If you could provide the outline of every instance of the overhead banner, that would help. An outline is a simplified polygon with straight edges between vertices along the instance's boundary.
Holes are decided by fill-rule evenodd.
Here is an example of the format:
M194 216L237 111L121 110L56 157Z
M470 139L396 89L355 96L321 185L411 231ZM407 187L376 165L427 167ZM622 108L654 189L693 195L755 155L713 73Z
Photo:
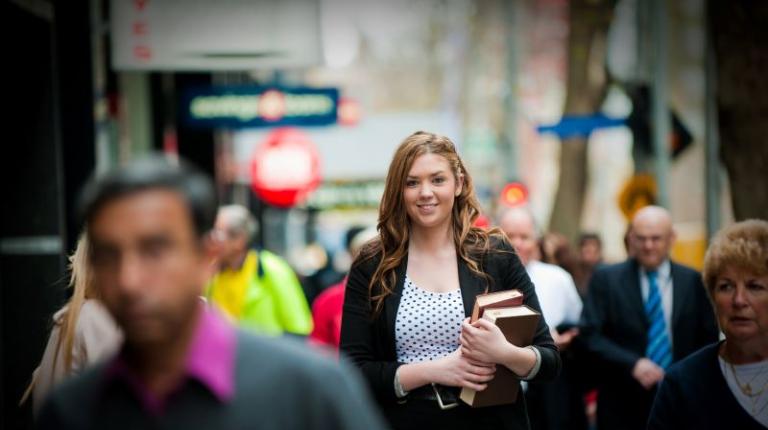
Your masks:
M318 126L336 124L339 93L337 88L275 87L264 87L242 86L240 87L214 87L191 89L184 93L182 103L185 125L200 128L249 128L283 126L289 125L298 126Z
M155 70L182 71L245 70L313 67L322 64L320 0L233 0L221 1L199 0L110 0L110 32L112 65L115 70Z

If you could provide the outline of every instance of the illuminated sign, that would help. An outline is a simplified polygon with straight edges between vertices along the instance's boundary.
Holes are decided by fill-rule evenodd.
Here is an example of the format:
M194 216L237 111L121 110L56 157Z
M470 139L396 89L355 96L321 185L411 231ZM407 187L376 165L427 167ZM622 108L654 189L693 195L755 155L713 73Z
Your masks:
M503 189L500 196L500 199L503 204L509 207L513 207L522 205L526 203L528 199L528 192L527 188L524 184L517 182L513 182L507 184Z
M337 120L338 90L334 88L296 88L274 87L211 87L209 88L188 90L183 97L184 119L187 126L206 128L235 128L268 127L289 125L310 126L319 126L335 124Z
M257 147L251 162L251 185L254 192L264 201L274 206L288 208L304 202L308 196L321 182L321 173L319 156L314 144L306 134L297 129L285 127L277 129L270 133L262 143Z
M368 180L370 181L328 182L322 183L311 195L307 201L307 206L322 209L339 209L366 208L373 209L378 207L382 197L385 185L383 180Z

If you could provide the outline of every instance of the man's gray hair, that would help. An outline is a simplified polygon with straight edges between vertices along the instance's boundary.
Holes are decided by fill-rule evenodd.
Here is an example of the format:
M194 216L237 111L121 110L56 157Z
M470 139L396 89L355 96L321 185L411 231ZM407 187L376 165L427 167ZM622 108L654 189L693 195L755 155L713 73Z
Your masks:
M535 238L537 240L543 237L544 233L539 226L531 208L527 205L523 205L510 208L506 208L502 210L501 215L498 217L500 225L505 217L525 216L529 219L533 227L534 240Z
M230 205L221 206L218 211L218 216L222 217L230 234L245 235L249 243L253 240L258 230L258 224L254 217L248 209L241 205L234 204Z

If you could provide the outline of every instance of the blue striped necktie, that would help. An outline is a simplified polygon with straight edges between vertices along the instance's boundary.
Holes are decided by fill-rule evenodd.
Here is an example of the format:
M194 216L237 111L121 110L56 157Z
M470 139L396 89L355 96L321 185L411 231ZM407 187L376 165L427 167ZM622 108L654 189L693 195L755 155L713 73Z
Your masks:
M649 289L647 299L645 305L645 311L649 322L648 341L648 345L646 351L646 356L665 370L671 364L672 358L672 353L671 344L667 332L660 292L657 283L657 271L647 272Z

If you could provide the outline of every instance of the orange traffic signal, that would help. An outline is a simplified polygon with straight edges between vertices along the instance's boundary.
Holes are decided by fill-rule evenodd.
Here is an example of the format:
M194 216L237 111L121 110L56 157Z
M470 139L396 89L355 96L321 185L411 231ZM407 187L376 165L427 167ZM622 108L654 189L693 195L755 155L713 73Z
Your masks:
M500 197L502 204L511 207L519 206L528 202L528 191L526 186L519 182L507 183L503 189Z

